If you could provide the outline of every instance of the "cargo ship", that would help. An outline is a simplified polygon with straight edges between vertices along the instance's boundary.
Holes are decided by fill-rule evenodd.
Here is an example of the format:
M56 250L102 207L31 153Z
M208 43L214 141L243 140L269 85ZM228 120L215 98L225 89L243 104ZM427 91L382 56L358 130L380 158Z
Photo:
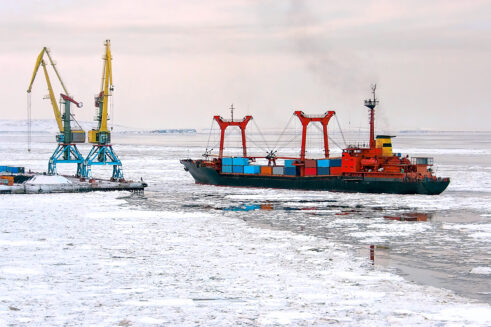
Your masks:
M443 192L450 183L450 179L435 176L432 167L434 158L426 157L411 157L392 152L392 135L374 135L375 108L378 103L373 86L372 89L373 97L363 103L369 110L370 139L368 147L349 146L342 150L342 157L330 157L329 152L328 124L335 111L329 111L321 115L307 115L300 111L294 112L302 124L302 140L299 158L277 156L272 150L266 157L247 156L245 129L252 116L246 116L239 121L233 119L227 120L218 115L213 117L218 124L221 130L219 155L213 158L206 152L204 160L184 159L180 161L198 184L205 184L221 186L274 188L342 192L346 192L437 195ZM306 148L307 126L311 123L318 123L322 125L324 149L324 159L306 159ZM231 126L237 126L241 132L243 157L223 157L225 130ZM258 165L254 163L259 159L267 159L267 165Z

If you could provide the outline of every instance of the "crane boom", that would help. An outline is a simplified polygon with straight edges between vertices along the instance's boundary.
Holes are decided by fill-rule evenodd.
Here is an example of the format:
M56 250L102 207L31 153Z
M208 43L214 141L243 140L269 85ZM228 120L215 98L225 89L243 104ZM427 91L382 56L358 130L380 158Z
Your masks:
M99 129L99 131L104 132L109 132L107 128L108 104L109 100L110 92L112 88L112 73L111 60L112 60L110 48L110 41L107 39L105 43L106 49L104 61L104 89L102 90L104 95L103 102L103 107Z
M113 89L112 82L112 57L110 47L110 40L106 40L104 44L105 46L105 52L103 58L103 66L100 92L95 98L95 105L97 108L96 119L98 123L97 129L93 129L89 131L89 142L97 144L106 144L110 143L111 137L111 133L108 128L107 123L108 119L109 98L112 94Z
M58 106L51 84L47 70L44 60L41 60L41 62L44 72L48 88L49 93L49 97L52 105L56 121L60 132L63 133L64 130L62 122L61 113Z

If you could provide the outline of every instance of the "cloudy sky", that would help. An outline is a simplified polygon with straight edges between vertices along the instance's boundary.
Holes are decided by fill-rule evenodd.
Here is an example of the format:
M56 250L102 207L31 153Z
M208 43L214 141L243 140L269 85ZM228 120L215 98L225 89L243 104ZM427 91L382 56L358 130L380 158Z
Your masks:
M77 120L91 120L94 114L93 99L100 85L104 39L112 40L115 124L146 128L209 128L213 113L228 116L231 102L237 108L236 115L253 114L259 126L282 128L296 109L315 114L335 109L343 127L363 127L368 115L361 101L370 95L370 83L377 83L381 102L377 122L379 129L491 130L491 1L434 0L384 1L265 0L163 1L85 0L33 1L1 0L0 5L0 105L1 119L26 119L26 92L37 55L43 46L49 47L71 95L86 105L76 111ZM49 101L41 99L48 92L43 76L39 75L33 88L32 103L33 118L53 118ZM58 84L53 82L57 93L62 92Z

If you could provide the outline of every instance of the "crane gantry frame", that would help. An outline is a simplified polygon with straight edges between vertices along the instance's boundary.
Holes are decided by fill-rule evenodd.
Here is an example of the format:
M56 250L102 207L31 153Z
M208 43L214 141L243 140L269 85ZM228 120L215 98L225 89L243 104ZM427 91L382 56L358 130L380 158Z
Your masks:
M72 115L70 111L70 103L75 104L78 108L82 108L82 103L74 100L70 95L58 71L47 47L44 46L37 58L32 77L27 92L30 96L33 84L40 66L42 66L47 84L49 96L59 131L56 137L58 144L56 149L49 159L48 174L56 174L56 167L57 163L77 163L77 176L81 177L85 177L85 160L77 148L76 143L85 143L85 131L80 127L77 129L72 129L71 125ZM56 100L51 82L49 76L46 63L44 59L45 53L65 93L60 93L60 103L65 108L62 115Z
M113 165L112 180L124 180L123 176L122 163L114 151L111 144L111 133L107 126L108 117L109 97L112 96L113 87L112 80L112 57L110 49L110 40L105 40L105 49L102 79L100 92L95 96L96 116L95 118L98 123L98 127L89 131L88 138L89 142L94 144L85 161L86 171L86 176L91 178L91 169L93 165Z

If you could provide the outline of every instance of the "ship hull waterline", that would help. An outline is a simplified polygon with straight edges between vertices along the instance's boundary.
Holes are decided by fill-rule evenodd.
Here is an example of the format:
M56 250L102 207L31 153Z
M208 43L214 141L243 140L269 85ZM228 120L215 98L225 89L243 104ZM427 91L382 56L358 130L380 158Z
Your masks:
M306 177L277 175L269 175L237 174L219 173L216 169L205 166L201 166L191 159L185 159L180 161L193 177L196 183L220 186L249 187L308 190L340 192L359 193L378 193L401 194L414 194L437 195L443 192L447 187L450 181L441 179L435 180L413 181L404 181L400 179L382 178L373 178L369 179L359 178L355 178L348 176L310 176Z

